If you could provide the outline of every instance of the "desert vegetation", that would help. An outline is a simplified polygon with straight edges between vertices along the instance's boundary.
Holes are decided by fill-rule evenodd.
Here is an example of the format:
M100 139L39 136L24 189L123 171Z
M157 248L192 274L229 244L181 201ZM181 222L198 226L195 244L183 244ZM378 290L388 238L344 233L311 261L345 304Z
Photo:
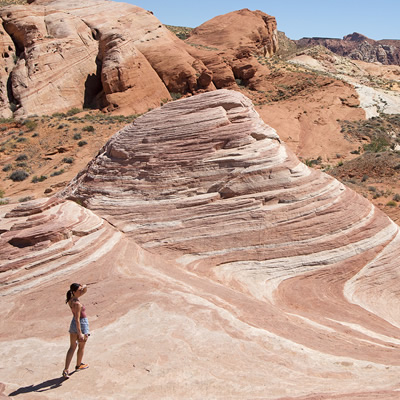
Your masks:
M0 178L3 194L2 203L8 202L9 197L22 187L28 192L40 197L47 193L52 193L54 187L59 188L75 175L98 151L107 140L118 130L136 119L138 115L123 116L119 115L110 115L99 112L74 108L64 113L56 113L52 115L32 116L25 120L5 119L0 119ZM63 184L56 178L62 175L67 177ZM84 158L81 153L85 152Z
M165 25L165 26L179 38L182 40L186 40L190 35L193 28L177 26Z

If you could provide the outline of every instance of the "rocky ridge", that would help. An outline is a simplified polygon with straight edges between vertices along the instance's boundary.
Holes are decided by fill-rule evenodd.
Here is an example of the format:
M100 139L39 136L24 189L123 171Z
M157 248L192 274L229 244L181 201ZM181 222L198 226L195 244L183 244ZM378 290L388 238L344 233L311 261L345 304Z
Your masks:
M13 115L19 118L34 114L40 115L66 111L74 107L85 108L96 108L123 113L142 113L177 95L192 94L215 89L214 76L218 87L223 75L228 77L229 84L235 86L235 61L228 65L219 57L206 55L203 63L202 54L193 52L193 48L177 38L150 12L129 4L98 0L88 0L83 7L80 1L50 0L36 0L27 5L11 5L0 9L0 18L2 22L1 33L4 38L0 68L4 71L0 85L0 114L4 119ZM277 47L275 18L262 13L248 11L242 20L262 28L258 37L248 37L246 45L253 43L269 54L275 54Z
M346 36L342 39L328 38L320 38L316 37L310 38L305 38L295 41L299 47L321 45L339 55L348 57L352 59L373 63L374 62L378 62L385 65L400 65L400 40L380 40L376 41L356 32Z
M398 300L394 294L398 283L399 227L364 198L331 177L300 162L274 131L259 118L250 100L236 91L219 90L177 101L150 112L115 134L83 171L57 197L1 208L0 252L2 261L0 303L7 323L0 325L1 357L9 362L2 375L3 394L29 398L36 389L55 385L55 390L46 390L39 395L45 399L89 394L89 398L137 395L142 398L240 398L309 399L395 399L400 388L396 379L399 373L400 320ZM57 378L67 346L66 328L71 315L63 303L64 293L72 280L90 283L85 300L93 332L85 356L92 367L64 382ZM49 373L49 364L37 363L37 347L43 358L51 359L56 372ZM20 374L22 363L31 373ZM53 333L49 340L49 323Z

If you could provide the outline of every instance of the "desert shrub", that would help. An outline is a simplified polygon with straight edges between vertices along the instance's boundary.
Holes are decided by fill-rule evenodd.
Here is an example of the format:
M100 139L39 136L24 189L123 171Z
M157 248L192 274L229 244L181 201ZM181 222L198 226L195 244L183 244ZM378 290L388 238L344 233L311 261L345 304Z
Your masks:
M87 141L83 140L82 140L78 142L78 146L81 147L87 144Z
M2 169L2 171L7 172L11 170L12 168L12 164L9 164L5 165Z
M398 204L394 201L392 200L388 202L387 201L386 206L391 207L396 207L397 205Z
M17 140L17 142L26 142L27 140L27 138L23 137L19 137Z
M376 187L372 186L370 186L369 185L368 190L372 192L376 192L377 191Z
M60 169L62 170L55 171L50 175L51 177L60 175L65 172L64 169Z
M65 163L70 164L72 164L74 162L74 158L72 157L64 157L62 161Z
M88 132L94 132L95 129L94 128L92 125L90 125L83 127L82 130Z
M7 199L0 199L0 205L5 205L9 203L9 200Z
M32 179L32 183L36 183L41 182L47 179L47 176L46 175L42 175L39 177L35 175Z
M74 140L80 140L82 137L80 133L75 133L73 137Z
M9 178L15 182L19 182L25 180L29 175L26 171L22 170L18 170L13 172L12 173Z
M23 125L27 128L28 132L30 132L36 129L38 124L38 122L33 120L28 119L23 122Z
M78 108L74 107L76 108L73 108L67 111L66 115L68 116L72 116L81 112L82 110Z
M400 195L396 193L393 197L393 200L397 202L400 202Z
M28 159L28 156L25 154L20 154L16 159L16 161L23 161Z
M170 92L171 98L174 100L180 99L182 96L182 94L180 93Z
M20 202L24 202L29 201L34 199L35 198L31 196L27 196L22 198L21 197L18 201Z
M40 136L39 135L37 132L33 134L32 137L32 138Z
M5 193L4 190L0 189L0 198L3 198Z
M53 112L52 117L57 118L64 118L67 116L65 115L67 114L63 113L55 112L57 113L54 113Z
M364 174L361 180L361 182L363 182L367 181L369 177L367 176L369 175Z
M390 144L386 138L382 137L377 137L379 138L374 138L369 144L365 144L363 147L365 152L371 152L376 153L384 151L390 146Z
M28 166L28 164L26 162L22 161L23 162L18 162L16 165L17 167L22 168L27 168Z

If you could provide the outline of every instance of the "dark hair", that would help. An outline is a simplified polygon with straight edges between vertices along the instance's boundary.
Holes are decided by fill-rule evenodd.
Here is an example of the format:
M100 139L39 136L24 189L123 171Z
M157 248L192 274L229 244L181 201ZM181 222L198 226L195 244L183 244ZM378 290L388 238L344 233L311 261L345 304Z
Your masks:
M66 294L66 302L67 304L72 297L73 295L73 292L77 291L81 285L77 283L73 283L70 285L70 289Z

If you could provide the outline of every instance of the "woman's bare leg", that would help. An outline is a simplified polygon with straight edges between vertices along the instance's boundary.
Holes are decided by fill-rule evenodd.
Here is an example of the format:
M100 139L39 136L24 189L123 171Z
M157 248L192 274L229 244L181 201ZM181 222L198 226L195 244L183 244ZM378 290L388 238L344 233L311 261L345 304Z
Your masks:
M73 357L77 344L78 335L74 333L70 333L70 346L67 352L66 357L65 366L65 370L68 370L69 368L70 363Z
M77 362L76 366L80 366L81 365L84 353L84 349L86 344L87 337L85 334L85 340L81 342L78 342L77 360Z

